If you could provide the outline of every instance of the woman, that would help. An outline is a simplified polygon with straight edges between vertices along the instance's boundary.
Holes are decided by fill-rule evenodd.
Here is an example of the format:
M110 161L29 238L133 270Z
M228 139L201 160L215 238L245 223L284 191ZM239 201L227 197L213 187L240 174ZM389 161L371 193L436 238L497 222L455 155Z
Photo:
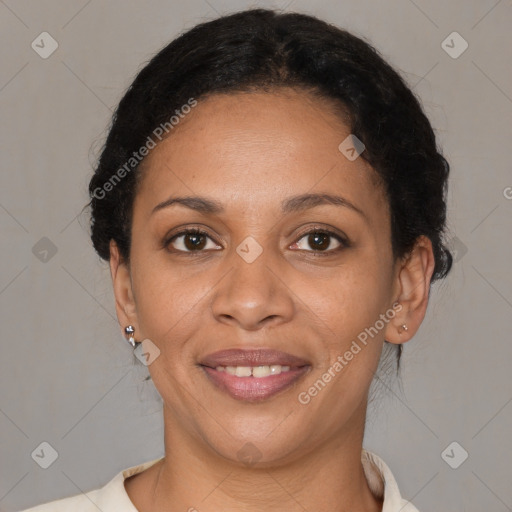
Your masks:
M110 264L119 323L149 371L164 404L165 456L124 470L102 488L30 509L34 511L136 511L143 512L243 510L316 510L410 512L418 510L400 495L395 479L383 460L362 448L369 389L379 364L394 349L399 364L402 345L415 335L425 315L431 282L447 275L453 259L443 243L449 165L436 146L434 132L419 103L400 77L367 42L310 16L251 9L196 26L166 46L141 71L121 101L90 185L93 243L98 254Z

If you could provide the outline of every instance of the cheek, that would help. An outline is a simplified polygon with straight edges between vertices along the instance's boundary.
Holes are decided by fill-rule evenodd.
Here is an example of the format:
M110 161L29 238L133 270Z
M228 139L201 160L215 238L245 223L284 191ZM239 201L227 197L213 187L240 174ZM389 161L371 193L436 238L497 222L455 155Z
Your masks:
M154 260L143 265L139 263L134 265L138 272L132 276L138 319L141 335L152 340L162 351L174 356L180 353L187 340L197 328L201 310L203 310L213 286L205 276L200 277L189 274L183 266L179 268ZM179 360L174 357L173 361Z
M308 403L307 409L314 415L313 411L324 418L326 428L336 429L348 420L348 416L362 404L368 391L376 370L383 346L384 329L371 330L386 309L387 286L382 274L361 261L360 265L341 267L321 287L309 285L307 306L328 327L324 330L323 345L316 348L317 352L324 355L318 359L319 365L297 392L301 404ZM330 411L329 420L320 412L326 409Z
M339 267L332 274L329 279L325 279L320 287L309 284L308 306L328 327L324 341L325 346L317 348L325 354L315 372L308 381L308 386L314 386L314 389L308 387L299 391L318 393L319 398L315 400L318 407L321 403L332 409L334 416L338 418L348 410L353 410L363 399L370 385L381 354L385 329L379 316L387 310L391 274L390 269L381 264L376 257L366 259L360 256L349 263Z
M334 270L329 277L319 281L313 279L307 282L308 291L305 295L309 305L320 317L324 319L334 333L339 333L344 337L357 335L357 331L374 324L387 305L390 287L390 274L389 269L379 267L378 263L368 258L358 257L352 262L348 262Z

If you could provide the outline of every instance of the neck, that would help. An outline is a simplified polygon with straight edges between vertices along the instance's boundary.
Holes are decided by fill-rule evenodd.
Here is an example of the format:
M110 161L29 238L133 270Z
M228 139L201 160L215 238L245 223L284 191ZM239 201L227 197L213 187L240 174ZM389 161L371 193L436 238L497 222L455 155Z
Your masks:
M134 503L141 511L168 512L179 510L210 512L263 512L270 509L285 512L327 510L342 512L381 512L383 502L372 495L365 476L361 460L361 456L365 414L345 433L318 446L311 451L291 461L262 468L233 462L208 449L173 422L172 414L164 406L165 442L165 458L152 469L151 481L147 482L145 502Z

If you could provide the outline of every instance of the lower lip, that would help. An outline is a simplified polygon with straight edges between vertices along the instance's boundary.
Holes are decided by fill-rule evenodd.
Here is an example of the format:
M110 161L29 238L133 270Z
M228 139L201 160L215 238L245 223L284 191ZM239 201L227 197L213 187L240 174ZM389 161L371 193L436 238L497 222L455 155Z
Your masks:
M201 366L211 381L221 390L227 393L233 398L250 402L265 400L291 386L308 371L309 366L294 368L280 374L257 378L252 376L248 377L239 377L230 374L225 371L219 371L209 367Z

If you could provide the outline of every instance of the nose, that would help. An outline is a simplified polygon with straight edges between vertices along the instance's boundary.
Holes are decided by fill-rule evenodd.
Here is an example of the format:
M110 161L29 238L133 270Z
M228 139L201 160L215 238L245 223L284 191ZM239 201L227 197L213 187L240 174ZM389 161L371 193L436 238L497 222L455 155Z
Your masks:
M270 259L265 257L265 250L258 258L250 263L241 258L238 254L234 254L232 262L233 266L224 279L220 282L212 299L211 307L213 314L217 321L251 331L257 330L272 324L277 325L288 322L293 318L295 306L294 305L293 294L287 285L284 270L280 271L272 265Z

